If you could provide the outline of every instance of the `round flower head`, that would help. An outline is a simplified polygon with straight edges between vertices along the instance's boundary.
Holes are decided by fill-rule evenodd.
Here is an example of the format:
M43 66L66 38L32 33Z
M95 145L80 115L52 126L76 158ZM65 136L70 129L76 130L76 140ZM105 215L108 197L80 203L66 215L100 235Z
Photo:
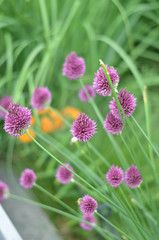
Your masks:
M33 170L29 169L25 169L22 173L20 179L20 185L25 188L32 188L34 183L35 183L35 182L37 178Z
M37 89L36 87L32 96L31 103L31 105L32 107L38 109L38 110L42 110L48 108L48 107L50 104L52 97L51 93L48 89L47 87L37 87Z
M128 117L130 117L135 110L136 104L136 99L131 93L126 91L126 87L125 89L119 91L118 96L118 98L125 114ZM120 116L117 106L115 99L113 97L113 99L110 103L109 108L111 109L112 113L118 117L120 117Z
M92 215L85 215L84 214L83 219L89 222L90 224L91 222L91 226L84 222L81 222L80 224L81 228L91 231L93 230L93 228L97 223L97 222L96 218Z
M72 178L73 180L73 176L74 176L72 172L71 172L63 166L60 166L57 171L56 176L57 180L61 183L64 184L68 184L71 180ZM63 164L71 170L74 171L74 169L67 163Z
M73 80L78 78L82 76L85 72L86 68L84 59L82 57L78 57L76 53L74 52L72 52L66 57L65 62L63 65L63 70L62 74L68 78Z
M124 174L122 169L117 166L115 166L113 165L109 170L106 175L106 178L112 187L117 187L123 182L124 178Z
M5 117L4 128L4 130L14 137L18 137L24 134L25 134L26 130L31 126L31 110L26 107L20 107L18 103L14 104L11 103L9 106L8 112Z
M0 100L0 107L1 105L4 109L8 110L9 106L12 101L12 97L8 96L3 96ZM3 119L5 118L6 113L1 110L0 111L0 118Z
M81 90L79 92L79 97L81 101L88 102L89 100L87 95L84 89L85 88L81 88ZM86 85L85 87L91 99L92 97L92 100L95 96L95 92L92 86L90 85Z
M131 188L135 188L140 186L141 182L143 181L140 173L137 167L133 165L125 172L125 181L127 185Z
M85 142L89 140L96 132L95 129L96 131L96 122L95 122L89 118L88 117L85 113L82 113L78 115L77 119L73 122L72 127L72 129L70 131L74 137L75 137L79 140L77 141L81 141Z
M112 134L116 134L120 133L123 129L123 124L120 118L118 118L110 111L106 117L104 124L104 127L107 132Z
M86 195L81 199L80 204L80 209L83 213L84 214L89 215L95 212L97 208L97 204L96 200L91 197L92 196Z
M4 201L8 198L9 194L9 188L8 187L4 182L0 181L0 202Z
M110 96L112 92L111 88L105 75L102 67L100 67L98 71L97 72L96 74L95 72L95 77L94 79L93 86L96 91L96 93L100 95L105 97L106 96ZM117 73L116 69L112 68L114 67L109 67L106 65L105 65L109 73L112 83L115 89L118 85L119 79L119 75Z

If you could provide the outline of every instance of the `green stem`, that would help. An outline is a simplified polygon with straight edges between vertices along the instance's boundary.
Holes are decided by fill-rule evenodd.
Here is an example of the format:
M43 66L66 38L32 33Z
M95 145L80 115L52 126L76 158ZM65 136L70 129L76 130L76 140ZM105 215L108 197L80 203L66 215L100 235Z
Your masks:
M7 114L9 112L1 106L0 105L0 110L1 110L5 113Z
M90 98L90 96L87 91L84 84L83 83L83 82L80 78L80 83L83 88L84 89L87 96L89 100L89 101L93 108L96 114L102 125L103 127L104 121L104 120L101 113L100 112L97 106L92 98ZM105 132L107 135L112 145L113 146L116 153L116 155L120 161L121 162L124 160L122 159L126 159L125 158L121 150L120 149L120 148L115 140L112 135L105 131Z
M65 208L73 214L75 214L76 216L77 212L76 211L62 201L52 194L45 189L39 185L35 183L34 185L37 189L51 198Z
M151 142L150 140L141 127L132 115L131 117L136 125L139 129L148 142L149 144L152 148L158 157L159 157L159 153L152 143Z
M105 183L92 171L91 170L88 165L87 165L74 154L68 148L64 147L64 145L59 142L58 142L52 137L49 139L45 137L44 137L36 131L34 130L32 130L42 141L48 144L55 149L64 157L70 162L73 164L89 178L97 188Z
M120 116L120 117L122 121L124 126L124 122L123 115L130 128L134 136L137 141L137 142L140 147L140 148L142 151L148 164L152 171L158 187L158 181L156 177L156 173L155 173L154 169L150 163L149 158L142 145L138 138L130 121L125 114L125 113L118 98L116 93L112 82L108 71L105 65L102 61L103 60L99 60L104 72L110 86L114 96L117 106Z
M72 173L84 183L87 185L96 192L102 197L105 199L115 207L122 212L124 212L125 215L125 211L113 202L107 197L99 191L85 180L76 173L63 164L62 162L49 152L40 144L29 134L28 130L26 131L30 138L44 151L55 160L61 165L63 166Z
M11 194L9 194L9 197L13 199L18 200L34 205L55 213L65 216L74 220L78 222L82 222L81 221L86 223L87 224L91 226L91 223L88 222L82 218L75 216L71 214L65 212L61 210L51 207L35 201L25 198L15 195ZM104 229L101 228L97 226L94 226L94 227L98 233L99 232L104 238L105 239L107 239L105 233L109 234L110 236L111 234L109 232Z
M112 226L114 228L120 233L127 237L128 239L132 240L134 240L130 237L124 232L117 227L113 224L107 219L100 214L99 212L95 212L95 214L99 216L101 218L106 222Z

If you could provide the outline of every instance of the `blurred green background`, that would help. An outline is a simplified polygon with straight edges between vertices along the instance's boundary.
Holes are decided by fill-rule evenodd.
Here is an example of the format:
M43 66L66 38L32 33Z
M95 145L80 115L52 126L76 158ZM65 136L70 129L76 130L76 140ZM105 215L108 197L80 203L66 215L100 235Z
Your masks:
M7 95L12 95L15 101L30 108L30 99L35 86L48 86L53 95L52 106L60 111L67 106L72 106L86 113L90 117L98 122L98 134L90 141L111 164L121 165L103 128L89 103L82 103L77 96L81 87L78 80L73 81L62 76L62 66L67 55L73 51L86 60L86 72L83 78L84 84L92 84L94 73L99 67L99 58L107 64L116 68L120 77L119 89L125 88L137 97L137 106L134 116L150 138L155 146L159 150L158 136L159 132L158 124L159 78L159 2L154 0L143 1L139 0L130 1L122 0L102 0L98 1L92 0L45 0L21 0L17 1L9 0L5 1L0 0L0 96ZM26 167L33 168L37 173L40 184L77 210L76 200L84 193L78 187L70 185L62 186L56 182L55 175L58 165L38 149L33 143L23 144L18 139L14 139L6 134L3 130L3 121L1 121L0 148L1 160L5 160L9 169L13 163L14 170L18 175ZM87 160L75 146L70 146L71 135L68 128L66 127L46 136L55 145L47 148L64 162L69 161L54 147L65 147L80 157L87 163ZM52 220L56 225L65 239L90 239L90 233L81 230L78 223L63 217L49 213ZM137 156L153 197L157 204L159 196L154 187L153 180L143 155L128 128L122 132L128 131L129 141ZM95 101L104 118L108 112L108 105L111 97L104 98L96 95ZM109 168L98 158L92 153L95 165L90 164L90 168L96 172L96 165L104 175ZM120 136L114 136L129 165L133 163L128 151L121 140ZM57 204L35 191L39 199L43 202L59 208ZM143 101L143 87L147 85L147 116L145 112L145 107ZM145 150L148 151L148 144L135 126L136 130ZM122 228L117 216L112 213L111 220ZM92 239L96 239L96 233L91 232ZM38 119L35 129L39 131ZM155 157L156 167L159 165ZM81 148L86 148L81 143ZM78 172L82 177L87 177ZM37 114L33 111L36 119Z

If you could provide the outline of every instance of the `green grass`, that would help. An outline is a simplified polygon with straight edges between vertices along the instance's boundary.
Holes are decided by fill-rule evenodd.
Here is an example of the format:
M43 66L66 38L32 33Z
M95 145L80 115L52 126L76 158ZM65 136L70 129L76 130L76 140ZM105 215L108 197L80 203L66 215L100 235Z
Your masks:
M63 162L70 162L77 174L89 183L95 190L80 182L62 186L55 180L56 171L59 165L46 154L41 152L34 143L23 144L17 139L13 140L2 130L4 122L0 122L1 131L0 140L0 153L6 161L9 171L12 172L12 168L18 175L25 168L30 167L36 171L38 178L38 184L40 185L78 212L77 199L83 195L88 193L96 198L100 204L105 203L113 209L109 221L122 231L131 239L157 239L158 233L158 209L159 205L158 182L158 157L132 118L127 124L121 136L113 136L105 133L101 122L108 112L108 105L111 97L103 98L97 95L93 104L79 102L78 92L81 87L80 81L72 81L62 76L62 65L67 55L72 51L76 51L78 55L84 57L86 64L86 72L82 79L83 84L92 84L94 73L99 67L99 58L110 66L117 68L120 78L119 89L126 88L137 97L137 107L133 117L142 128L157 151L159 151L158 137L159 133L158 126L158 98L159 83L158 54L159 50L158 43L159 26L158 28L159 4L157 0L144 2L140 0L128 1L89 0L85 1L79 0L58 1L54 0L21 1L15 2L11 0L5 1L1 0L0 5L1 10L0 15L0 97L7 94L13 96L14 101L26 106L30 107L30 99L35 86L48 86L53 96L52 107L61 110L68 105L79 109L97 122L98 126L98 133L90 141L88 145L91 150L92 162L88 156L88 150L85 144L70 146L71 135L68 126L51 134L42 135L39 129L37 113L33 112L36 118L37 125L35 129L38 134L37 140L54 155ZM144 181L139 189L131 190L123 184L120 189L111 189L105 182L105 175L111 164L120 166L125 170L134 163L139 167ZM48 212L51 219L58 227L65 239L90 239L90 232L80 230L78 219L70 219L65 216L61 217L57 213ZM66 211L61 205L40 193L35 188L35 192L42 203ZM104 228L107 232L108 239L121 239L121 233L116 230L117 238L109 225L105 224ZM97 239L100 229L91 231L91 239ZM107 199L97 194L96 190L101 192ZM147 100L143 103L143 90ZM100 228L100 217L97 224ZM114 202L114 207L108 200ZM63 229L67 231L68 238ZM5 154L8 148L8 155Z

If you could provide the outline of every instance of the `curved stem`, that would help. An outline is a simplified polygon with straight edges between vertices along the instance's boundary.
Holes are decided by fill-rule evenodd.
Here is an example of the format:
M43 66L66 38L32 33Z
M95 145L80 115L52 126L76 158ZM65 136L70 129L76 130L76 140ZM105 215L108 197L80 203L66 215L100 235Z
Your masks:
M55 196L39 185L35 183L34 184L34 185L37 189L51 198L65 208L73 214L75 214L76 216L77 212L75 210L66 204Z
M39 143L29 134L28 130L26 131L30 138L44 151L55 160L60 164L63 166L72 173L83 182L96 192L103 198L105 199L115 207L123 213L126 214L125 211L113 202L107 197L99 191L85 180L76 173L63 164L63 163L52 154L48 151Z

